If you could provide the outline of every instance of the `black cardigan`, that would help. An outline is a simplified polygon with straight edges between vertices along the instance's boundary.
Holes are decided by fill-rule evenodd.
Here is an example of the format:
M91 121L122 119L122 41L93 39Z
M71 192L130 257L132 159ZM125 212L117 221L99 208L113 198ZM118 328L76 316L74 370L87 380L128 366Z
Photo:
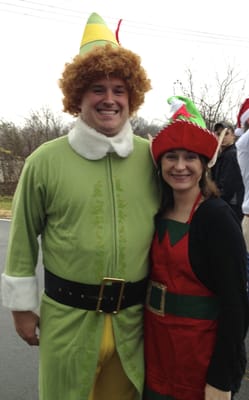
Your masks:
M207 383L221 390L227 390L238 391L246 366L246 357L244 340L247 332L249 321L249 306L246 289L246 249L239 222L225 201L217 198L212 198L202 203L194 214L190 227L189 236L189 255L192 268L199 280L217 296L221 305L221 309L218 320L218 328L216 345L210 363L207 375Z

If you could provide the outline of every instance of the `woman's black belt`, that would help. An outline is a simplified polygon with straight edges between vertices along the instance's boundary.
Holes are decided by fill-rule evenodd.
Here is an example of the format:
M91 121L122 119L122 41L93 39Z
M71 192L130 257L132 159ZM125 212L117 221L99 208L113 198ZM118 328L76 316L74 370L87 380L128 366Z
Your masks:
M119 310L138 304L144 304L145 300L147 283L147 278L136 282L126 282L124 279L104 277L100 285L81 283L64 279L56 275L45 269L45 292L47 296L60 303L76 308L88 310L94 310L98 312L111 313L117 314Z

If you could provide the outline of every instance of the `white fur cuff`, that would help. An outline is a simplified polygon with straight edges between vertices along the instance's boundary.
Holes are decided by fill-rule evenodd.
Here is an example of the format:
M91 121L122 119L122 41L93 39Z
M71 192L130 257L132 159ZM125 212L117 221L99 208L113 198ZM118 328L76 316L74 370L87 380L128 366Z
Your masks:
M38 284L36 276L24 277L15 277L7 275L3 273L2 276L2 280L1 284L2 288L2 299L3 305L13 311L28 311L35 310L38 306L39 302L38 289Z

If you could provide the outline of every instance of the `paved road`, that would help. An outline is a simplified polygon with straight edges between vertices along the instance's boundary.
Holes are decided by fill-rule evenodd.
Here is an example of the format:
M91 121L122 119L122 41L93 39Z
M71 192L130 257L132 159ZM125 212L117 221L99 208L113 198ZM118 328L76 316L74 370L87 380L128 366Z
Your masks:
M16 333L13 324L11 313L2 307L1 300L0 302L0 400L38 400L37 378L38 376L38 347L30 347L23 341L19 337ZM2 272L5 260L10 222L0 220L0 272Z
M0 300L0 400L38 400L37 389L38 363L38 348L30 347L17 336L14 329L12 319L9 311L3 308ZM10 222L0 220L0 272L2 272L5 259ZM240 392L236 395L236 400L249 400L249 362L246 375L243 380L242 386ZM38 276L41 288L42 286L41 261L39 259ZM246 344L249 359L249 333Z

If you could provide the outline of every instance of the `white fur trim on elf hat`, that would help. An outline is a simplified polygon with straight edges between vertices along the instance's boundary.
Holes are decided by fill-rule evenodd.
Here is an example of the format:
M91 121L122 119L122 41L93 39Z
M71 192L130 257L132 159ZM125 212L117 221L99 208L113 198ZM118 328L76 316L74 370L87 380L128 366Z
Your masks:
M249 107L241 116L240 121L241 119L241 126L243 127L245 123L249 118Z
M244 132L245 131L241 128L236 128L234 132L234 133L236 137L240 137Z
M247 98L241 106L237 117L237 127L235 130L235 135L237 136L241 136L244 132L244 126L245 122L249 119L249 98Z

